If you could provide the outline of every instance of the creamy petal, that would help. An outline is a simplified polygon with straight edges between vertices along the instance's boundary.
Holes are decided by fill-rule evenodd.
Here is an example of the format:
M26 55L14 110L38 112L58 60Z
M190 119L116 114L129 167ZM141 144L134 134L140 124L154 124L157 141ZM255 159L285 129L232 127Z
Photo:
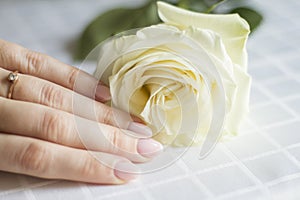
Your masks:
M245 46L250 30L248 23L242 18L237 14L206 14L198 13L179 8L163 2L158 2L158 11L160 19L164 22L182 28L180 29L185 29L190 26L193 27L210 30L220 35L228 53L234 63L238 64L241 68L246 68L247 64L247 56Z

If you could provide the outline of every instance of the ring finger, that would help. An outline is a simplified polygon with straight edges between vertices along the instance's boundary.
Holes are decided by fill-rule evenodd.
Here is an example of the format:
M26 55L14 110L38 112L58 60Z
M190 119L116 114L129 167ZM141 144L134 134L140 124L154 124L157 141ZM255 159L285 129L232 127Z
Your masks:
M107 124L139 133L149 137L152 133L150 128L140 123L134 122L135 121L140 121L139 119L119 110L110 107L102 103L93 100L54 83L32 76L23 74L18 74L18 82L14 85L14 89L11 94L13 99L45 105L53 108L71 113L87 119ZM6 97L9 92L10 83L7 78L10 71L0 68L0 79L1 81L0 96Z

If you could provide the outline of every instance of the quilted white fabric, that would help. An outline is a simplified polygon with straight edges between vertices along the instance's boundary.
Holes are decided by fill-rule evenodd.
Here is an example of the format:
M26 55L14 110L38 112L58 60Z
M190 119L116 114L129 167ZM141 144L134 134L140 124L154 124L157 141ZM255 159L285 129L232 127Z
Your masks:
M184 156L171 166L159 171L142 176L138 181L123 186L98 186L72 182L47 180L0 172L0 200L25 199L29 200L52 199L124 199L187 199L222 199L226 200L243 199L286 199L291 200L300 198L300 65L300 11L300 2L296 0L274 0L270 1L248 0L247 3L261 11L265 17L262 25L250 38L248 47L250 60L249 69L253 79L251 102L251 113L243 127L240 135L235 140L219 144L213 152L204 160L197 160L199 149L191 148ZM0 38L18 43L34 50L43 52L55 57L69 64L73 64L71 53L74 49L74 42L88 22L99 13L118 5L135 5L143 0L114 1L98 0L49 1L17 0L1 0L0 5ZM84 69L92 73L93 67Z

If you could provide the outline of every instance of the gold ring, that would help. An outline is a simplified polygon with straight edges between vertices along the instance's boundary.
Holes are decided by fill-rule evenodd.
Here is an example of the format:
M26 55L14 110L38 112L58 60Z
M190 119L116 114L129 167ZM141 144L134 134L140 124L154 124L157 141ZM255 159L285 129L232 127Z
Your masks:
M14 72L9 73L8 77L8 81L11 83L8 94L7 98L10 99L12 99L12 96L14 88L18 81L19 77L18 75L18 71L14 71Z

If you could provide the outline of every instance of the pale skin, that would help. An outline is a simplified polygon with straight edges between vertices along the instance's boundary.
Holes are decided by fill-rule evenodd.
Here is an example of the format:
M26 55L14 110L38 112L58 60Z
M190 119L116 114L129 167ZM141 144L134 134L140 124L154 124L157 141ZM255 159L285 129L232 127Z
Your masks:
M61 179L100 184L121 184L136 178L138 170L135 163L148 161L162 151L162 145L150 138L152 133L150 129L143 124L141 120L135 117L131 119L117 120L115 116L129 115L103 104L110 99L109 88L88 74L43 54L29 50L16 44L0 40L0 166L0 171L24 174L49 179ZM8 74L18 70L18 81L14 86L11 100L6 97L12 84L7 80ZM78 134L81 130L92 139L82 142L82 135ZM73 105L74 95L81 105L74 111ZM85 110L90 105L94 106L94 116ZM87 148L93 152L91 153L86 150L87 144L92 146Z

